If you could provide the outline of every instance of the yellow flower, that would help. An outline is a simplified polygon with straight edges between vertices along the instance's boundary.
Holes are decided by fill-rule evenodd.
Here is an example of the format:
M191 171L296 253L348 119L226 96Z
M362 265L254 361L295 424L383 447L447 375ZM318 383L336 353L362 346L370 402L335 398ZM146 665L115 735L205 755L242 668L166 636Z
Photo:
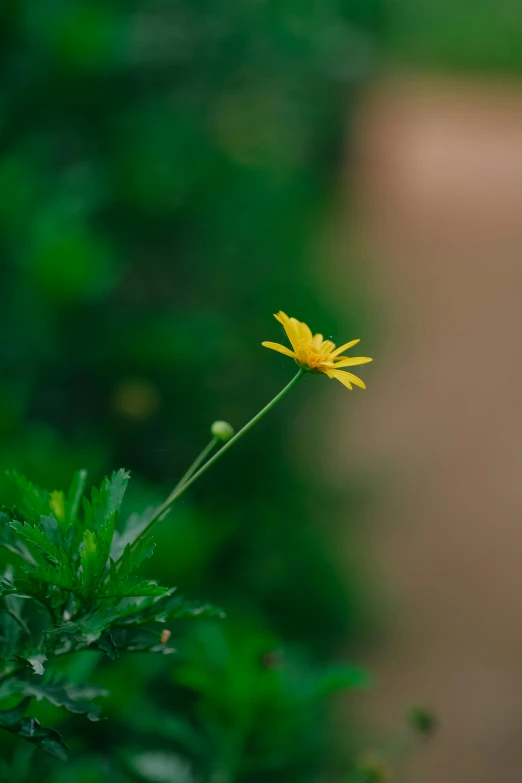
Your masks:
M329 340L323 340L323 334L313 335L308 325L294 318L290 318L281 311L274 316L283 326L294 351L282 345L272 342L262 342L263 346L279 352L294 359L302 369L316 373L324 373L330 378L335 378L350 390L353 384L363 389L367 388L362 380L350 372L341 370L341 368L363 365L372 361L370 357L355 357L341 356L344 352L360 342L359 338L336 348L334 343Z

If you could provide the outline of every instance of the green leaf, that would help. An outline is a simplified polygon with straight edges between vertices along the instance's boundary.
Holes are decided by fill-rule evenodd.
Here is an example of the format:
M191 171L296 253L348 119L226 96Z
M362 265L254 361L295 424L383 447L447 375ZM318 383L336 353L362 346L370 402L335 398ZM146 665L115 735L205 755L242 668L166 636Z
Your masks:
M96 646L101 650L106 653L108 657L112 660L116 660L119 656L118 649L114 643L111 633L105 633L95 642Z
M27 657L20 655L15 655L14 657L22 661L37 675L43 675L45 671L44 664L47 660L47 656L42 653L36 654Z
M168 589L157 585L154 581L144 580L132 575L146 558L150 558L154 551L155 543L151 537L139 540L133 548L130 543L125 547L121 559L117 562L110 560L110 574L109 579L102 594L106 596L117 597L150 596L157 596L166 594Z
M69 749L63 741L61 735L55 730L42 727L36 719L31 717L23 717L30 701L30 696L11 710L4 711L0 711L0 727L23 738L39 747L52 756L62 761L67 761Z
M110 479L106 477L103 481L99 490L95 488L92 489L90 501L85 498L83 502L84 510L84 520L86 527L96 531L104 524L108 521L110 517L119 511L128 483L131 474L121 468L119 471L113 473Z
M71 573L70 569L65 567L54 567L51 565L38 565L34 567L26 566L26 572L32 579L50 584L65 590L76 591L78 584L77 579Z
M85 487L87 476L87 470L80 470L75 472L65 500L64 511L64 522L66 527L73 524L77 519L80 503Z
M41 516L49 513L50 509L50 497L49 492L38 487L28 480L24 475L15 471L11 471L6 473L11 481L15 491L15 505L25 519L36 524L39 522Z
M35 561L26 545L17 537L11 527L13 517L4 510L0 514L0 546L17 555L29 563L36 564Z
M134 546L127 544L124 550L120 561L115 566L114 570L118 579L127 579L131 574L137 570L144 561L152 556L155 548L155 541L150 537L139 539Z
M111 557L118 562L128 544L132 544L138 539L146 528L157 511L157 507L148 507L145 511L140 514L136 513L131 514L126 521L122 531L114 536L111 552Z
M38 526L39 528L54 546L62 551L62 556L68 558L63 548L65 541L61 529L56 518L52 515L50 516L42 516Z
M165 655L171 654L175 652L174 648L161 641L162 627L157 625L143 626L136 626L132 625L128 627L118 627L113 630L111 636L115 649L120 651L135 652L146 652L157 653Z
M13 594L17 592L17 590L13 581L7 577L3 576L0 576L0 596Z
M107 696L108 692L104 689L95 686L70 683L64 678L56 677L43 680L39 678L32 678L23 684L23 693L28 696L34 696L38 701L45 699L56 706L63 707L72 713L85 715L90 721L96 721L100 719L101 707L93 703L93 699Z
M96 534L89 530L86 530L83 535L83 547L80 552L82 568L82 593L85 595L90 595L98 579L100 570L100 554L98 550L97 539Z
M169 592L169 588L163 587L157 584L153 581L145 580L133 580L132 578L115 587L113 592L109 594L112 597L119 597L123 598L157 596L163 596Z
M30 559L26 571L32 578L67 589L72 590L76 589L77 579L75 573L70 564L68 555L62 546L53 542L52 538L58 540L60 533L56 520L51 517L45 517L45 531L27 522L23 524L16 520L9 521L10 527L18 535L30 544ZM51 530L51 520L54 525Z
M112 474L111 478L104 481L104 490L108 496L107 517L120 509L128 484L130 477L130 472L120 469Z
M40 557L40 553L45 554L48 560L55 565L60 565L64 567L70 568L68 555L61 545L58 535L60 532L56 520L52 517L44 517L42 521L44 524L42 528L36 525L32 525L28 522L22 523L16 520L10 522L11 528L31 545L31 554L35 560L45 563Z
M82 593L86 596L91 596L96 592L99 596L107 593L106 589L99 589L102 576L107 564L115 526L116 512L113 512L99 528L97 533L90 530L84 531L80 556L82 567Z
M66 649L71 649L71 645L67 641L68 636L72 636L77 645L76 649L96 643L103 635L106 639L108 634L114 635L117 629L132 626L138 627L146 624L150 626L157 624L158 634L167 621L197 617L223 617L224 613L212 605L202 605L188 601L181 595L173 595L175 588L170 588L163 596L143 596L123 599L114 604L96 609L48 632L61 637L60 644Z

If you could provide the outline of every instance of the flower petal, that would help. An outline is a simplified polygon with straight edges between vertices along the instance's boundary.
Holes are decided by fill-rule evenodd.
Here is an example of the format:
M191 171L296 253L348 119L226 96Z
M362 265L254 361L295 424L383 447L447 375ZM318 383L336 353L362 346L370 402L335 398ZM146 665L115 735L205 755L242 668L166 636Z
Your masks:
M266 342L262 342L262 346L263 346L288 356L296 360L296 354L288 348L280 344L268 341L264 341Z
M343 345L339 347L334 351L332 353L330 358L334 358L355 345L360 342L360 339L356 339Z
M283 311L279 311L276 315L275 313L274 316L283 326L290 342L295 351L297 349L299 341L299 336L295 328L293 323L294 319L289 318Z
M335 343L329 340L324 340L321 346L321 352L323 353L327 353L329 354L328 359L330 359L332 355L332 353L331 353L335 347Z
M323 335L319 333L313 336L312 343L313 344L315 348L320 349L321 346L323 342Z
M351 390L351 384L358 386L363 389L366 389L366 386L362 380L353 374L345 371L340 371L335 369L328 372L329 377L332 377L338 380L344 385Z
M334 369L337 368L352 366L357 366L369 363L369 362L373 361L372 358L366 357L345 357L347 358L342 358L334 364Z
M294 327L296 332L299 339L304 341L311 342L313 338L312 333L310 329L306 323L301 322L294 318L289 319Z

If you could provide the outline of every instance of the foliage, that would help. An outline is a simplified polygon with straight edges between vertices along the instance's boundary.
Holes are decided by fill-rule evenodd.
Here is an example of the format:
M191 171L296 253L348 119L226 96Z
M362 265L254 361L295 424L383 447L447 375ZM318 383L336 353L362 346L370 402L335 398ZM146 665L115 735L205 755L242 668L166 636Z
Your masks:
M52 668L56 658L71 653L95 649L115 660L124 651L144 651L166 654L174 651L166 645L165 625L185 618L219 615L219 611L210 606L196 605L177 595L174 588L163 587L138 575L139 567L154 551L154 540L149 536L140 537L141 525L127 526L127 542L119 557L113 556L117 520L130 474L121 470L104 479L99 489L93 488L89 498L84 493L86 475L84 471L76 473L67 493L42 491L17 472L10 475L15 487L15 504L0 515L0 544L15 556L0 580L0 659L2 667L0 699L22 698L15 706L0 712L0 726L34 743L58 759L67 758L67 746L56 731L42 727L34 717L24 717L32 697L46 700L73 713L86 715L91 721L99 720L100 708L93 699L107 694L103 689L89 685L79 685L55 674Z

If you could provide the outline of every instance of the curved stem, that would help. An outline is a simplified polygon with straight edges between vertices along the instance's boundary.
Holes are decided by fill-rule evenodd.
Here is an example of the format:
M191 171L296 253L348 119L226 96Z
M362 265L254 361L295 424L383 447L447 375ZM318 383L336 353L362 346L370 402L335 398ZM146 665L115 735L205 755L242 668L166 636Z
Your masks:
M158 509L146 527L140 535L140 537L148 532L152 525L166 513L174 502L191 486L204 474L206 470L210 467L242 437L267 413L283 398L304 374L304 370L300 368L298 372L294 377L284 388L241 429L227 442L214 455L186 480L182 484L183 478L164 502Z

